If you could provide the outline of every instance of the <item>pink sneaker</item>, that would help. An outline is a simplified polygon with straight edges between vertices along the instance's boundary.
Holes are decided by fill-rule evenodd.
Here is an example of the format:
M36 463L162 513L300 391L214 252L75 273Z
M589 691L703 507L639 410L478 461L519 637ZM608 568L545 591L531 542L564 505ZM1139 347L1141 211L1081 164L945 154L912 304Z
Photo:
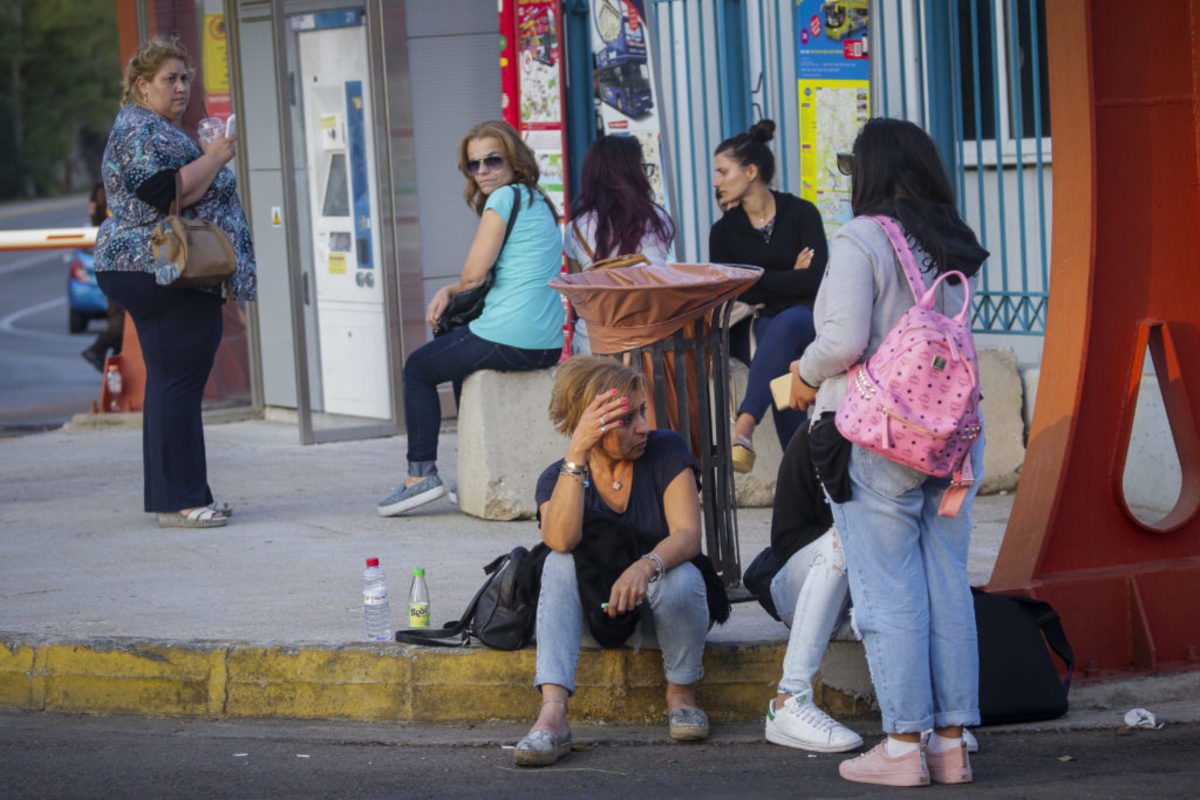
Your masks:
M866 753L855 758L844 761L839 764L839 773L842 778L855 782L894 786L915 786L928 785L930 781L930 772L926 765L923 750L919 748L905 755L895 758L887 754L887 739Z
M934 782L948 784L966 783L973 781L973 773L970 765L967 745L965 741L958 747L941 753L937 753L930 750L926 750L926 760L930 777Z

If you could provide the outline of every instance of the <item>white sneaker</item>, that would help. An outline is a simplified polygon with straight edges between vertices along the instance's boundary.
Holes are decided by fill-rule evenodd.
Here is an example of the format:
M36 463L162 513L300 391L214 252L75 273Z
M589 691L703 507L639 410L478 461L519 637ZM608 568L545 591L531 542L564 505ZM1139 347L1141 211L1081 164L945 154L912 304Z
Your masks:
M808 692L788 698L781 709L776 709L774 699L769 702L765 726L765 738L772 743L819 753L831 753L848 751L860 747L864 741L859 735L829 716L812 702Z

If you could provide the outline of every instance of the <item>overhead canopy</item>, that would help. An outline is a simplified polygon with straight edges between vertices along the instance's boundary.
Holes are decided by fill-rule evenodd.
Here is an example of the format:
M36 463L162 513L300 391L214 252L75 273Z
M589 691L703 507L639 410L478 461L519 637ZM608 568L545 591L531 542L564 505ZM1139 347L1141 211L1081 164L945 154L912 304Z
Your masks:
M738 296L749 288L762 275L760 268L709 263L695 264L674 263L593 270L558 277L548 282L569 300L587 324L590 347L594 353L609 354L627 351L664 339L719 305Z

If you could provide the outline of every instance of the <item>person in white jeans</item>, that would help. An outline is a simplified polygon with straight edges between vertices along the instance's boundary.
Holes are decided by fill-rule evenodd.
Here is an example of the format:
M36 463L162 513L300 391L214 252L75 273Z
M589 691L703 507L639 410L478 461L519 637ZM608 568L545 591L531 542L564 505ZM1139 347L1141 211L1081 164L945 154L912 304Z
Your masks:
M794 553L775 576L770 587L772 599L781 619L791 629L776 697L768 705L765 734L769 742L815 752L844 752L861 746L862 738L852 730L834 720L812 701L812 685L830 638L849 618L850 598L844 555L835 529L831 529Z

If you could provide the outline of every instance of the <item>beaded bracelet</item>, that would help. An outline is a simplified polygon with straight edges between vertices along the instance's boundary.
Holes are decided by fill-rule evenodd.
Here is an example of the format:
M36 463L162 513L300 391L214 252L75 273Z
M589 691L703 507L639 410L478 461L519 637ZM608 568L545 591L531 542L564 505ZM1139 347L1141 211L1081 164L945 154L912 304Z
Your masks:
M649 580L649 582L654 582L659 580L663 577L665 570L665 566L663 561L659 555L653 552L652 552L641 555L641 559L645 559L652 560L656 565L656 572Z
M582 486L586 488L590 486L590 482L588 476L588 471L586 465L579 465L565 460L560 468L560 475L567 475L577 479L581 479Z

